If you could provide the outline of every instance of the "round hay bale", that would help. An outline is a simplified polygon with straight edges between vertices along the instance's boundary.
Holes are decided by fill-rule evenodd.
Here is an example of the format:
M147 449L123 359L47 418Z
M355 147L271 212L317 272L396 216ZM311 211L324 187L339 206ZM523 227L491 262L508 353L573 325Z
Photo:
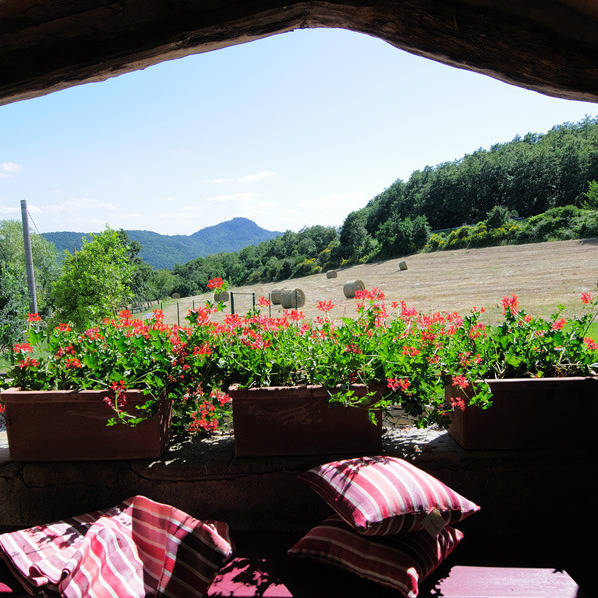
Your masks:
M355 292L359 290L365 290L365 284L360 280L350 281L345 283L343 288L343 292L346 298L355 298Z
M277 289L270 292L270 301L272 305L279 305L281 304L281 300L282 294L284 291L284 289Z
M398 264L400 272L408 269L406 261L402 261Z
M214 294L214 301L218 302L222 301L223 302L228 302L230 299L230 295L228 291L219 291Z
M174 299L180 299L180 294L175 292L176 293L173 293L171 297Z
M330 270L326 272L326 278L328 279L337 278L337 272L334 270Z
M293 290L286 290L282 291L281 298L281 306L285 309L297 309L303 307L305 303L305 295L301 289L295 289Z

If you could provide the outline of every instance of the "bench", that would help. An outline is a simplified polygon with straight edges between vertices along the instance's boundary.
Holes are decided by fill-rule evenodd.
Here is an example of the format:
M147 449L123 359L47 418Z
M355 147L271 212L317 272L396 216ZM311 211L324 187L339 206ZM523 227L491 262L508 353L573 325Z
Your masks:
M285 552L301 536L287 532L237 532L232 534L235 544L235 555L219 571L207 594L211 598L253 598L262 597L295 598L397 598L401 595L395 590L381 586L344 571L308 560L288 557ZM520 598L590 598L579 586L577 581L562 567L563 563L552 563L551 559L518 539L487 539L482 542L474 537L469 542L467 538L455 551L421 586L420 598L503 598L509 596ZM0 597L13 598L29 597L12 575L4 563L0 560Z
M300 538L295 534L281 533L258 534L252 533L238 533L233 535L236 545L235 556L221 568L208 593L209 598L233 597L238 598L276 597L281 598L398 598L400 593L338 569L308 560L286 557L286 549ZM419 598L503 598L510 596L521 598L589 598L589 594L584 593L575 580L558 564L550 566L550 558L543 555L529 555L527 560L522 553L527 551L517 539L520 549L509 547L510 543L497 539L468 542L467 537L448 559L421 585Z

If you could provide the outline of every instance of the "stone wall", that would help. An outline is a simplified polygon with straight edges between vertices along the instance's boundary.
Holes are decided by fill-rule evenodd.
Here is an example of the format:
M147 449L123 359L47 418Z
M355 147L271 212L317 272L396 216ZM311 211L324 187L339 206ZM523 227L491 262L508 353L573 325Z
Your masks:
M92 462L18 463L9 461L5 437L3 447L0 433L0 525L33 525L113 505L130 496L140 494L174 505L199 518L226 520L236 530L304 530L323 519L330 511L323 501L297 479L296 474L318 464L332 460L334 456L315 456L268 458L239 458L234 455L233 437L225 435L208 440L193 440L172 446L160 460ZM462 529L479 534L504 535L531 534L565 542L593 536L597 528L582 497L592 496L598 455L598 448L528 451L464 451L443 431L405 429L384 434L383 453L408 459L481 506L481 511L461 524Z

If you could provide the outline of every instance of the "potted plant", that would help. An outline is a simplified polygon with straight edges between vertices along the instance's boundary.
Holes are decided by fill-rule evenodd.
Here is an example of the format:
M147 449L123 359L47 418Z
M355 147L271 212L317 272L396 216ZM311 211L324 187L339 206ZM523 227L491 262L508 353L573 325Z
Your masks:
M551 319L533 318L518 309L516 297L503 299L504 321L496 326L482 323L482 309L464 317L452 312L421 314L401 301L386 305L384 294L378 289L356 291L356 317L332 318L333 302L318 301L320 315L309 322L299 310L287 309L281 317L266 317L260 311L269 304L264 297L246 316L231 314L213 318L224 306L209 303L188 313L188 326L166 325L160 312L143 321L125 312L81 333L64 324L46 332L32 316L28 342L14 346L17 363L8 375L19 390L7 390L0 396L6 407L10 443L15 406L33 391L36 404L21 421L26 435L32 437L30 417L43 413L40 430L61 430L60 439L68 429L87 428L89 422L71 426L66 416L73 410L49 406L49 390L71 393L71 405L83 403L74 393L100 393L92 402L100 410L93 421L105 436L107 418L113 426L107 430L133 430L157 418L164 423L168 418L161 409L171 410L174 433L211 433L232 416L237 455L366 452L380 451L383 409L399 404L420 428L435 424L447 427L462 445L468 446L460 430L476 430L486 443L491 436L481 423L469 423L470 417L484 417L488 422L502 412L510 423L520 421L528 444L531 424L539 421L549 404L545 388L553 378L582 384L581 390L563 390L554 401L566 401L569 412L576 394L592 400L589 407L579 407L580 413L594 415L598 345L588 337L588 328L595 316L592 312L565 323L560 309ZM531 421L513 412L526 401L507 402L519 387L531 384L541 387L542 405L530 404ZM541 426L540 436L562 437L562 428L551 414ZM596 307L598 300L585 293L581 298L587 307ZM124 440L111 458L126 458ZM218 278L209 282L212 289L221 289L225 283ZM508 427L503 418L499 431L503 438ZM509 389L506 400L498 392L503 385Z
M283 387L287 393L290 386L315 385L326 390L329 401L368 408L384 408L398 403L420 428L435 424L445 427L464 446L472 446L459 430L475 430L484 447L527 446L545 446L563 441L563 427L553 413L566 397L568 408L576 409L576 397L590 403L579 408L580 413L596 414L595 390L598 384L594 375L598 366L597 345L588 335L588 329L595 317L593 311L565 323L561 308L549 319L531 317L518 309L516 297L503 298L504 321L495 325L482 323L483 309L475 309L465 318L454 312L419 313L402 302L392 304L389 313L381 290L361 290L357 295L357 318L344 318L336 325L328 313L334 306L329 302L319 302L319 308L325 315L307 323L299 312L290 311L278 321L260 317L259 310L245 318L233 317L225 322L224 342L212 344L212 348L223 368L222 379L239 382L232 390L234 415L236 397L249 399L252 389L264 388ZM593 435L579 434L578 427L571 435L579 442L594 443ZM359 382L368 390L378 387L376 392L356 394L350 385ZM253 417L248 426L257 429L258 412L253 407L247 412ZM596 306L597 300L585 293L581 300L591 308ZM259 435L266 438L274 423L264 415L263 420L269 422ZM276 414L275 403L263 401L266 414ZM490 434L494 418L499 420L496 437ZM482 417L489 427L481 427L477 417ZM464 417L476 422L459 424ZM524 388L527 399L522 399L519 390ZM548 395L555 386L564 389ZM528 391L536 387L535 398ZM506 399L501 389L507 388Z
M159 310L146 320L133 318L127 310L80 333L66 323L48 331L35 313L29 316L28 341L14 346L15 365L7 374L13 386L1 393L0 400L4 407L11 459L16 460L73 460L141 458L158 457L167 446L171 428L177 433L182 431L197 432L212 431L226 414L229 398L203 391L202 385L188 376L186 334L180 327L166 325Z
M191 331L187 341L202 358L190 364L197 377L206 376L214 381L218 380L232 398L235 451L238 456L375 452L381 449L382 420L381 409L386 403L390 389L381 386L383 370L365 353L366 333L359 347L355 340L356 331L366 332L365 315L357 320L348 319L344 326L337 328L325 314L332 308L331 302L319 302L319 308L324 314L309 323L298 310L287 310L281 318L264 317L260 310L268 305L266 298L260 298L258 305L245 316L229 315L219 324L209 321L205 309L192 310L189 316Z
M596 444L596 436L586 427L598 413L598 380L595 376L598 369L598 345L587 333L596 316L595 309L598 300L586 292L580 297L588 310L581 316L565 320L562 306L549 318L533 317L520 309L516 295L502 298L503 322L494 326L484 326L479 321L480 312L473 312L457 331L454 340L464 367L454 367L458 384L446 385L446 401L452 408L449 432L462 447L475 449L560 447L568 445L582 446Z
M512 448L556 446L572 442L578 445L596 444L595 435L580 431L584 422L591 422L598 413L597 390L598 344L587 335L595 316L598 299L584 292L585 314L567 321L562 317L562 306L549 318L533 317L518 309L517 296L502 298L503 321L493 325L482 322L483 309L474 309L466 318L454 312L419 313L402 302L392 304L393 315L387 314L385 305L379 304L368 330L372 358L384 372L384 378L396 394L388 399L399 403L420 428L435 424L448 428L450 434L463 446L469 448ZM564 404L568 412L588 415L569 427L557 416Z
M210 305L190 312L185 345L194 350L186 362L191 379L209 379L213 388L226 389L233 400L233 421L236 452L239 456L349 452L375 452L381 450L381 412L398 403L420 427L436 424L449 426L451 403L446 402L444 387L447 382L460 383L464 376L453 372L455 358L462 365L455 331L465 322L457 313L440 313L424 316L402 303L392 303L393 314L388 312L384 295L379 289L361 289L355 292L357 314L354 318L344 317L335 323L330 313L334 306L330 300L317 302L321 315L309 322L300 311L289 309L279 318L264 317L260 310L269 304L264 297L246 316L228 315L218 324L210 318L214 307ZM479 405L490 398L480 392L475 399ZM219 279L210 283L214 289L224 283Z

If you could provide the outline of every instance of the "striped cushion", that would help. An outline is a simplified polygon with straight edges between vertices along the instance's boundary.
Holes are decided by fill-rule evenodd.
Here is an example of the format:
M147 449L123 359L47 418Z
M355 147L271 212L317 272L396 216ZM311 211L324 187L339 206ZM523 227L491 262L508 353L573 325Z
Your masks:
M4 559L23 586L31 593L48 588L60 591L61 597L78 598L82 596L115 596L133 598L168 596L172 598L198 598L204 595L221 565L232 553L228 525L223 522L201 521L169 505L158 503L142 496L135 496L110 509L98 511L27 529L0 535L0 557Z
M311 530L288 551L290 556L311 558L347 570L372 581L397 590L409 598L417 597L419 590L419 584L447 557L463 538L463 533L449 526L445 527L437 536L424 531L381 538L368 538L354 531L337 515L333 515Z
M382 536L425 529L440 529L447 524L453 524L478 511L480 507L462 496L435 478L402 459L382 456L337 461L319 466L298 475L317 493L349 524L362 534L370 536Z

